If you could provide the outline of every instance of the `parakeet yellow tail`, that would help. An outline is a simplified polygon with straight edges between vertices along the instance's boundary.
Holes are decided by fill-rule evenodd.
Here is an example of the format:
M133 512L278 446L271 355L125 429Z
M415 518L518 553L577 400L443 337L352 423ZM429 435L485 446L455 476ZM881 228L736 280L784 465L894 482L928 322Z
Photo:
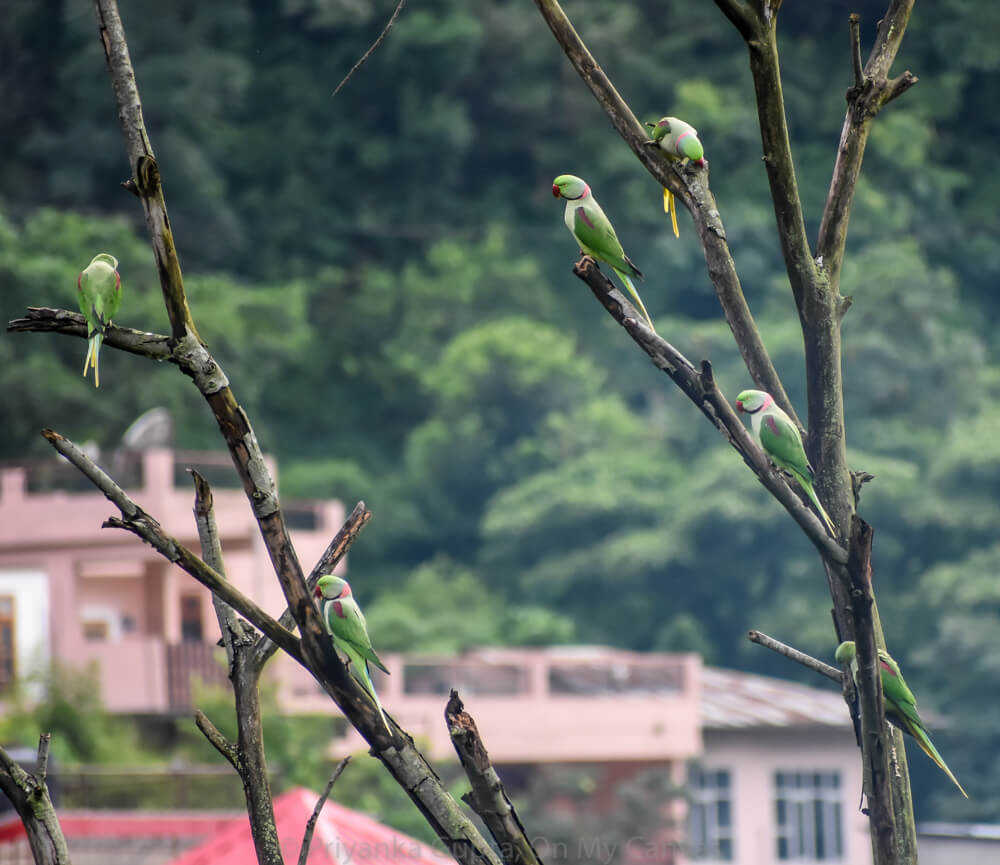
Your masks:
M99 370L98 361L101 342L103 337L101 333L95 332L88 342L88 349L83 370L83 376L86 377L89 368L93 366L95 387L99 387Z
M966 792L938 752L924 730L916 725L911 723L906 725L906 731L910 733L924 752L949 778L956 786L965 798L969 798ZM895 721L895 718L889 719Z
M669 214L671 218L672 227L675 237L679 238L678 224L677 223L675 198L668 188L664 187L664 212Z
M651 329L655 332L655 328L642 300L628 275L616 267L612 268L625 285L635 301Z

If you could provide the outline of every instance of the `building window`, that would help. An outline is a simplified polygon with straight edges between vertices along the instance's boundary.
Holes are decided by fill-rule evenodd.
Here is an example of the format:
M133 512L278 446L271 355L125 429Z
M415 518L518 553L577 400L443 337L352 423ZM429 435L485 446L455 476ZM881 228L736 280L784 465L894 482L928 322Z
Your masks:
M775 773L775 789L777 856L782 861L806 860L811 861L831 861L843 859L842 810L839 771L780 771Z
M98 642L107 640L109 633L109 626L107 621L103 620L86 620L82 623L84 640L89 641Z
M10 595L1 595L0 600L0 690L7 688L14 680L16 673L16 615L15 598Z
M197 595L183 595L181 599L181 636L182 642L203 642L202 613L202 606L201 597Z
M732 861L734 857L731 778L729 770L706 769L696 766L690 766L688 776L690 799L688 814L688 833L689 855L692 860Z

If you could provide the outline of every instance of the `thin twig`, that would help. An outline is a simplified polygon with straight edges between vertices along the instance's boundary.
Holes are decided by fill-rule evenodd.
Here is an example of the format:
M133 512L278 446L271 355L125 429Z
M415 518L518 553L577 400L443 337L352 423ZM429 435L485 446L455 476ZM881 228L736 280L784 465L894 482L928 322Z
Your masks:
M51 732L44 732L40 734L37 756L37 766L35 774L36 779L39 784L45 784L47 777L51 736Z
M749 630L748 639L753 642L772 650L824 676L840 683L843 677L839 669L821 661L756 630Z
M405 4L406 0L399 0L397 5L388 22L376 40L354 65L347 74L336 87L331 96L335 96L359 68L368 60L371 55L381 44L387 36L390 30L396 21Z
M865 83L865 78L862 64L860 38L860 19L858 13L851 13L849 17L849 26L851 50L853 72L854 76L854 86L859 89L863 87Z
M195 488L195 501L194 512L201 549L202 559L223 579L227 579L219 534L215 518L212 492L209 484L197 470L189 468ZM233 648L233 626L236 618L233 608L213 592L211 596L227 657L228 668L232 676L234 659Z
M335 769L318 800L306 826L299 854L298 865L306 865L308 859L311 842L320 813L336 782L350 761L352 756L348 755L341 760Z
M195 724L214 748L239 772L239 765L236 746L226 738L201 710L196 710L195 715Z

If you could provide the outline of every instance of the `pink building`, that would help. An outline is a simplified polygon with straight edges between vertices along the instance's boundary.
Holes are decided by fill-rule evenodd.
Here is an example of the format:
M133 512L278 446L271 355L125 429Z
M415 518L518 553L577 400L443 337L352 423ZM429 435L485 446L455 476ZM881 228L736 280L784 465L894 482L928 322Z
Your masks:
M100 528L104 519L118 511L60 456L43 462L0 468L0 689L15 676L25 677L54 660L80 667L95 662L100 672L102 696L111 712L157 714L189 710L191 673L211 681L225 681L213 647L220 634L208 591L129 532ZM109 467L136 502L190 549L199 551L193 508L194 490L186 470L195 467L213 484L215 510L229 580L274 616L286 608L247 500L227 454L183 453L157 448L115 454ZM296 504L285 509L293 541L305 569L311 569L343 522L342 503L329 500ZM280 658L281 667L293 662Z
M871 858L866 819L859 813L861 765L847 711L835 687L822 690L756 676L703 667L697 655L642 654L597 647L546 649L481 649L458 657L382 655L393 675L375 679L387 710L437 759L454 760L442 713L450 688L458 688L503 776L514 786L542 764L586 764L601 776L600 792L651 768L689 789L689 801L672 804L664 821L687 828L640 840L624 859L627 865L692 862L766 865L793 862L869 865ZM74 666L97 664L104 703L114 712L154 716L190 710L191 675L224 682L215 642L219 634L208 592L129 533L99 527L115 509L59 458L32 465L0 468L0 686L55 659ZM226 455L186 454L154 448L112 457L112 473L165 529L192 549L198 549L187 466L195 466L213 483L216 511L229 579L273 615L285 606L243 492ZM339 501L285 505L293 540L304 569L311 568L344 520ZM305 671L282 655L275 660L282 704L291 713L330 713L335 710ZM354 730L332 746L335 754L358 750L364 746ZM610 807L597 793L594 808Z
M585 764L599 768L598 794L650 767L689 787L690 802L670 815L686 827L685 838L673 837L675 852L664 855L658 839L636 839L635 862L776 865L786 862L870 865L872 858L866 818L859 811L862 781L861 762L847 710L836 686L823 690L745 673L703 667L698 656L690 654L644 654L599 647L556 647L548 649L481 649L456 657L381 654L392 676L376 673L375 683L386 710L423 745L431 759L453 759L454 753L441 715L451 687L459 691L503 777L516 780L537 764ZM295 670L284 684L283 699L290 711L329 712L329 704L314 683ZM334 744L335 755L361 750L365 744L352 728L346 738Z

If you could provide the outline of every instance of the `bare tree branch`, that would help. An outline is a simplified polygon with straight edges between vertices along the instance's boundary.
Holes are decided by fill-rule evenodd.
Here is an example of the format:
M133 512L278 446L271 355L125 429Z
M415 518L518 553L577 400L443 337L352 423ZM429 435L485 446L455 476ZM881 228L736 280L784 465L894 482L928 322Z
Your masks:
M59 333L87 339L87 327L84 317L79 313L60 309L28 307L26 317L8 321L7 332L46 332ZM169 337L110 324L105 333L103 344L131 353L159 361L175 361L169 343Z
M198 339L184 293L182 277L166 213L159 172L144 126L138 92L121 22L115 0L95 0L100 33L117 99L126 148L136 170L132 184L142 200L172 331L172 360L190 376L210 406L239 474L290 610L303 638L299 641L174 539L167 536L157 522L132 503L118 486L65 439L47 429L46 438L76 465L114 502L123 502L123 519L109 518L103 525L130 530L220 596L310 670L352 724L373 746L373 752L410 796L437 835L462 865L501 865L499 860L479 831L443 787L440 779L409 737L396 726L387 734L378 711L335 653L310 596L279 505L275 488L249 420L229 387L228 378Z
M46 782L49 746L51 733L42 733L39 741L36 773L28 774L4 749L0 747L0 789L13 805L24 826L28 842L36 865L70 865L70 859L65 839L51 800Z
M306 826L299 853L298 865L306 865L308 858L312 839L319 816L335 784L351 759L350 754L340 761L332 774L319 798Z
M117 3L113 0L94 0L101 38L118 108L119 117L135 185L145 213L147 229L151 238L163 295L174 339L179 339L189 333L197 340L198 335L186 301L179 260L174 245L156 161L144 124L141 104Z
M201 710L196 710L195 715L195 724L214 748L238 771L239 769L237 757L236 746L227 739Z
M842 672L837 668L825 663L794 648L772 638L756 630L749 630L748 639L753 642L772 650L818 673L839 683L843 680Z
M276 827L264 746L258 684L260 668L253 663L254 642L247 625L237 620L232 608L213 592L213 601L229 660L229 676L233 686L238 735L232 762L242 782L255 852L259 865L284 865ZM190 469L195 487L194 511L203 558L222 578L226 579L220 539L215 519L211 487L198 472ZM199 728L208 736L207 728L199 723ZM209 738L218 749L219 744ZM233 746L226 742L227 749Z
M502 854L505 865L541 865L541 861L518 816L491 762L474 720L466 711L457 691L452 688L445 712L445 717L451 740L472 788L463 798L484 822Z
M849 25L852 66L854 77L854 87L858 89L863 88L865 81L864 71L862 64L860 40L860 19L858 13L851 13L849 16Z
M814 261L809 246L793 162L783 98L776 33L778 4L755 3L750 37L744 33L755 92L764 159L782 253L802 327L805 356L808 410L808 435L804 443L816 472L816 485L835 524L845 536L853 506L843 431L843 384L841 366L840 320L844 310L836 287L822 266L822 256ZM842 593L836 596L838 610L847 605Z
M220 539L215 519L213 498L210 486L201 474L194 469L189 468L196 491L194 512L203 560L223 579L227 579L225 571ZM211 596L213 605L220 628L221 636L220 642L225 648L230 679L234 670L234 636L236 616L233 608L213 592Z
M573 267L573 272L586 283L605 308L650 358L655 366L665 372L723 435L761 482L791 515L835 571L843 574L848 554L827 532L820 520L803 502L752 439L746 428L715 384L710 365L704 362L700 374L683 354L641 322L635 310L611 282L604 276L590 257L585 256Z
M852 87L847 94L848 107L842 129L830 186L820 225L816 247L817 259L825 270L832 291L839 292L839 282L851 210L872 120L888 102L916 83L917 78L908 72L891 82L887 78L905 32L914 0L891 0L886 13L880 22L875 44L863 71L863 84Z
M871 591L871 558L873 531L865 521L855 515L852 519L848 567L858 668L857 687L861 715L862 747L865 769L865 784L874 845L875 862L897 862L897 822L893 804L892 775L890 764L891 740L885 721L883 697L878 662L875 626L872 616L873 598Z
M397 5L388 22L373 44L369 47L357 62L353 66L337 86L330 96L335 96L350 79L353 75L369 58L378 48L386 38L390 30L399 16L405 4L406 0L399 0Z
M772 395L781 408L800 426L797 415L775 370L745 299L730 251L717 205L708 185L706 168L675 165L657 148L649 147L646 132L593 57L556 0L535 0L536 5L556 39L623 139L660 185L669 189L681 200L692 215L704 253L709 275L744 362L755 384Z
M861 712L861 746L865 769L865 782L876 862L916 862L916 838L913 817L913 808L902 733L886 725L881 676L878 661L878 639L881 635L872 587L872 527L856 514L851 521L851 539L847 569L850 578L852 615L858 664L857 683L858 701ZM899 784L892 769L893 750L900 768Z
M772 15L769 20L757 19L753 28L752 37L746 40L749 51L750 67L754 84L765 169L768 178L782 253L800 317L809 318L812 308L822 306L823 298L814 296L826 290L818 280L806 233L785 114L776 35L777 16Z
M40 784L45 784L47 780L49 754L52 734L49 732L44 732L40 734L37 756L37 766L35 774L36 779Z

